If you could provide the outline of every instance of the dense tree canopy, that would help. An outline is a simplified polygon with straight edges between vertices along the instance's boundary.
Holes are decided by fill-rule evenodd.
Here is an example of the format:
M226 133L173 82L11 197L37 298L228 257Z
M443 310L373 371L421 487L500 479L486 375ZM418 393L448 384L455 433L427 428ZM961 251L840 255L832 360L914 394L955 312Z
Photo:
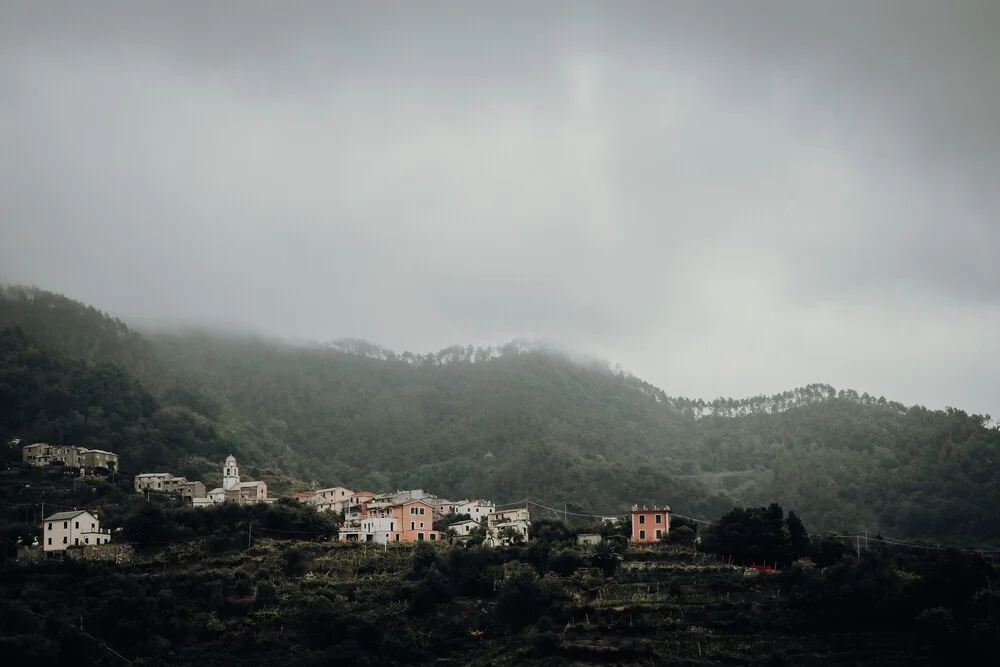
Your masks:
M19 326L4 333L0 391L6 436L102 444L126 454L125 469L179 465L213 474L218 458L230 450L268 481L295 479L367 489L420 488L448 497L491 497L502 503L529 498L572 512L617 515L631 503L670 503L680 515L714 517L733 507L775 502L797 508L804 523L819 530L861 531L970 544L991 543L1000 533L1000 519L992 510L1000 501L995 462L1000 434L988 416L971 415L957 409L931 410L824 385L811 385L772 396L708 401L679 398L605 365L520 342L497 348L454 347L428 355L398 354L363 341L347 340L326 345L296 346L250 336L226 336L203 332L136 334L119 321L59 296L23 287L0 291L0 325Z

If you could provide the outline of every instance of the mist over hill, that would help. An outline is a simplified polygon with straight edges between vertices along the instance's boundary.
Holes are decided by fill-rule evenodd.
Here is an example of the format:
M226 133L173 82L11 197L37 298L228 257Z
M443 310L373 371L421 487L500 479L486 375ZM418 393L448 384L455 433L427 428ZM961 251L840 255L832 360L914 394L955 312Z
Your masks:
M418 487L448 497L486 496L505 503L527 498L581 512L616 513L632 502L667 502L684 515L714 517L732 505L775 501L795 509L813 529L881 531L898 537L990 543L1000 528L992 509L1000 499L996 467L1000 434L988 416L902 405L885 398L816 384L769 396L708 401L677 397L605 363L575 356L551 346L516 341L500 347L451 347L433 354L398 353L364 341L345 339L326 344L293 344L257 336L199 330L138 332L94 308L35 288L8 287L0 291L0 394L4 402L3 436L107 444L124 454L123 467L132 471L164 467L213 480L219 457L231 450L277 489L294 489L310 483L377 489Z

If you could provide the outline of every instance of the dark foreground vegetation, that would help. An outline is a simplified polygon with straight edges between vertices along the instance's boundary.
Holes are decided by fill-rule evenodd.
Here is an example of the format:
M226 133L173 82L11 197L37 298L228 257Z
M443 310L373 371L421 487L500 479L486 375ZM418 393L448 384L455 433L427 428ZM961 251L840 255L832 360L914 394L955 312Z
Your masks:
M951 550L904 549L876 544L857 553L833 539L754 532L762 523L789 525L776 506L735 511L724 520L730 537L706 534L704 544L745 551L735 561L762 548L789 564L773 575L729 565L732 555L697 551L693 544L664 543L638 549L613 536L597 547L579 548L572 543L574 531L554 520L535 524L529 543L498 549L456 544L350 545L294 536L294 529L309 527L272 517L280 539L235 539L242 508L204 511L212 535L194 540L175 537L192 531L182 510L148 506L142 501L125 521L128 532L148 530L154 517L176 538L171 544L138 544L136 561L124 565L57 559L28 563L5 560L0 566L0 648L7 664L172 665L200 664L363 665L410 664L461 665L581 664L764 665L915 665L979 663L994 653L1000 634L1000 598L997 568L979 556ZM303 519L286 507L288 521Z

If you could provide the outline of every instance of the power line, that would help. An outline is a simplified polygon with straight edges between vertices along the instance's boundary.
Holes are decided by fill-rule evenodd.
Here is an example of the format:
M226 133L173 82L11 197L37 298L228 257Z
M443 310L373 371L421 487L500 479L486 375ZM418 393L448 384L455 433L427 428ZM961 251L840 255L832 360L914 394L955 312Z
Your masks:
M122 660L129 665L134 664L130 660L113 649L104 641L98 639L89 633L83 630L82 627L76 628L79 633L87 637L108 651ZM65 624L69 627L74 627L72 623L67 623L59 619L39 613L25 607L20 607L23 611L43 619L51 619Z
M974 549L966 547L961 547L953 545L935 545L923 544L888 538L881 538L869 536L857 535L843 535L836 533L831 533L832 536L840 539L851 540L856 540L865 539L890 545L931 550L952 549L968 553L991 554L996 553L1000 553L1000 549Z
M559 514L587 518L593 518L604 519L610 515L604 515L588 514L584 513L568 512L564 510L560 510L526 499L522 504L531 505ZM682 515L672 511L671 510L670 515L708 525L717 525L713 522Z

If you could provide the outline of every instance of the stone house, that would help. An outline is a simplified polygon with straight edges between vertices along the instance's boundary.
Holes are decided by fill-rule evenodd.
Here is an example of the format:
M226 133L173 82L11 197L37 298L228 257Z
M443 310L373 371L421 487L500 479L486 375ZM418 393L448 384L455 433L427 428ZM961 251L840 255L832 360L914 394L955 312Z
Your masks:
M116 453L97 449L80 449L78 457L80 467L88 469L105 469L109 471L115 471L118 469L119 457Z

